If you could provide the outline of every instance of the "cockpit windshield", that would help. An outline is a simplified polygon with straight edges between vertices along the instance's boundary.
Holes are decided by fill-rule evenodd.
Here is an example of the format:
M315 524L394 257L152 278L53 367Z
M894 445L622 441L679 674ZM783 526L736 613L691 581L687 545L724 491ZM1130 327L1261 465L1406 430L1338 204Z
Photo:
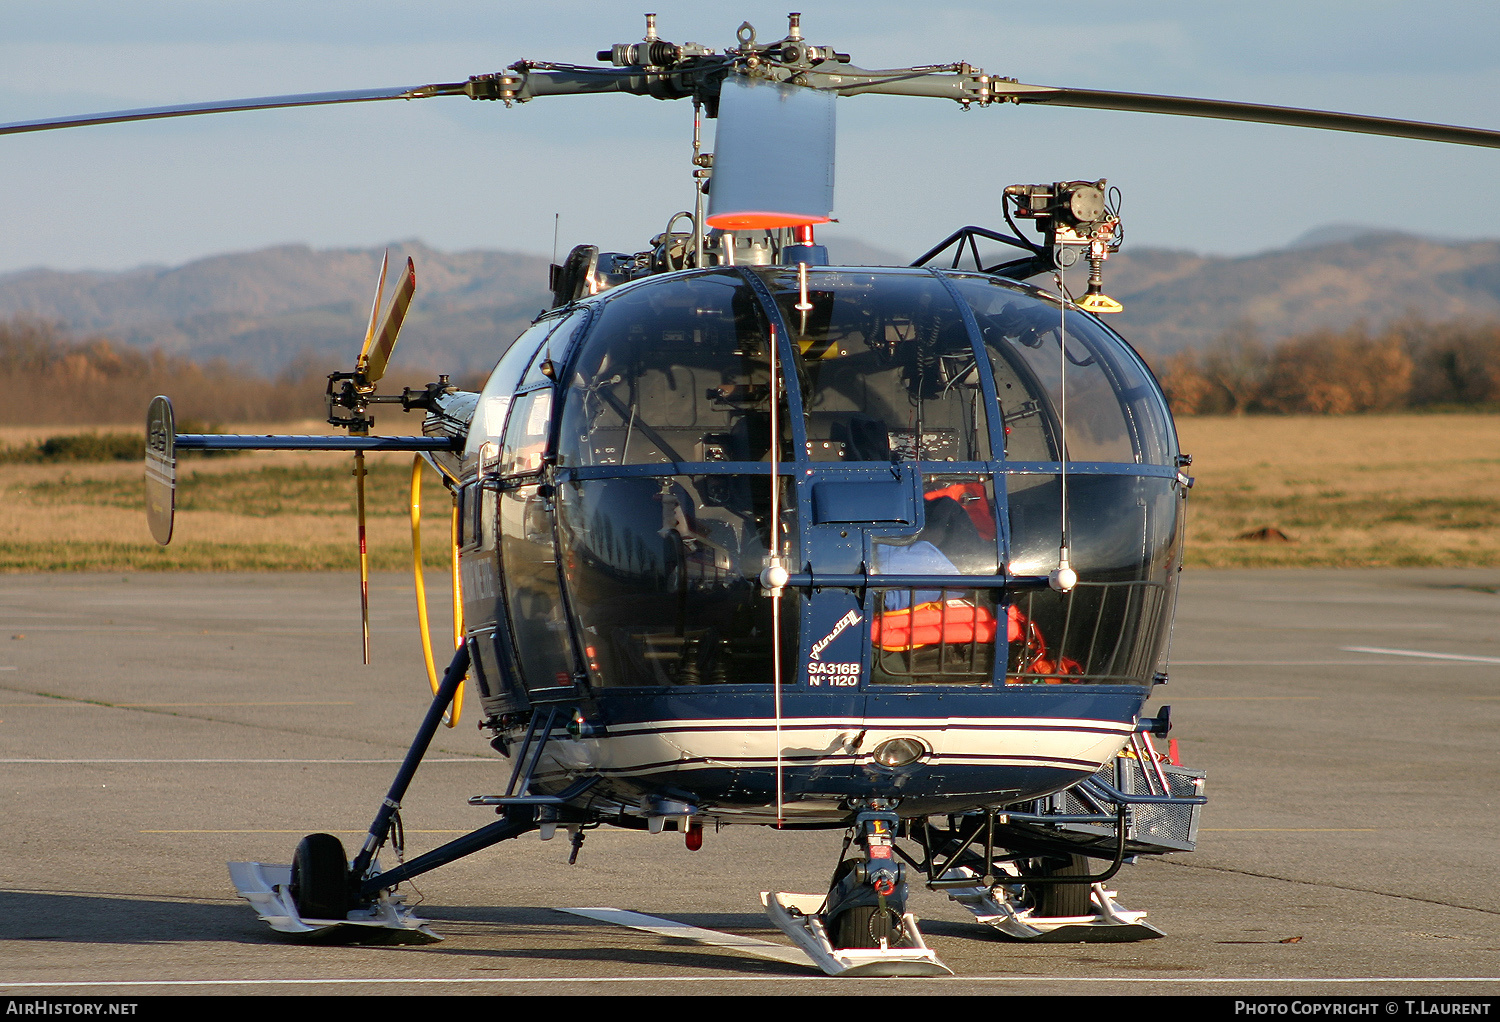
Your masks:
M961 312L942 282L924 271L883 271L876 273L817 267L807 269L805 283L794 268L778 267L760 271L775 295L799 359L809 456L816 461L987 461L988 438L976 359Z
M674 280L668 287L643 287L619 294L606 303L575 362L560 435L559 465L586 466L759 461L768 459L770 447L769 323L754 291L738 275L719 273Z
M1076 310L1065 314L1055 299L994 277L953 274L949 278L972 308L992 364L1002 411L1010 433L1006 458L1015 461L1058 461L1056 437L1061 417L1062 379L1067 381L1067 443L1069 460L1119 463L1170 464L1174 453L1167 416L1157 389L1140 359L1091 317ZM1065 347L1058 341L1064 330L1067 340Z
M626 689L767 683L773 671L773 608L758 579L773 557L829 584L789 584L781 602L782 670L818 688L825 678L804 665L838 666L838 685L1145 685L1156 668L1179 557L1180 499L1175 440L1160 391L1136 353L1098 321L1018 282L956 271L769 266L682 273L623 285L561 317L552 339L526 337L526 353L501 362L513 393L503 434L500 513L509 523L500 559L527 679L587 678L589 686ZM1003 576L1043 577L1057 565L1064 526L1078 585L1068 593L1008 586ZM779 483L774 513L770 471L773 336L779 352ZM1069 470L1063 502L1063 421Z

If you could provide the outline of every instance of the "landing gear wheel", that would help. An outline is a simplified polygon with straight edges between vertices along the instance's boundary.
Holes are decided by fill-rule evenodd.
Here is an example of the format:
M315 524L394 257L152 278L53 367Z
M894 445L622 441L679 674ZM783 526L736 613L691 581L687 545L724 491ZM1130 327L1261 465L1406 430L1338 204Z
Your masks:
M1035 906L1034 915L1043 918L1071 917L1093 915L1090 884L1053 884L1030 885ZM1042 875L1055 877L1088 876L1091 872L1087 858L1079 855L1069 855L1067 865L1048 865L1045 861Z
M349 907L348 864L341 842L330 834L313 834L305 837L299 842L293 859L290 892L299 914L305 919L346 919Z
M887 947L895 947L905 936L904 924L900 914L890 907L882 908L875 906L855 906L842 913L834 922L833 945L839 949L879 948L883 938Z
M850 858L842 861L836 870L827 903L826 925L832 946L838 950L880 948L883 938L888 949L900 946L907 936L904 920L906 891L904 883L891 896L881 897L867 885L856 880L856 873L864 864L863 860Z

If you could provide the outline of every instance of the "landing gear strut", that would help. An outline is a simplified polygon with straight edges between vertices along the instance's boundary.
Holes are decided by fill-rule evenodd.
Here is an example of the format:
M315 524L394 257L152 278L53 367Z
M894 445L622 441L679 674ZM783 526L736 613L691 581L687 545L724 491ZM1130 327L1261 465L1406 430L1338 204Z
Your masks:
M849 858L842 861L835 873L828 897L824 916L835 949L889 948L898 946L906 934L905 922L907 894L903 865L894 858L892 832L899 822L893 813L861 813L856 822L855 844L865 853L864 858Z
M438 939L395 890L399 884L466 855L537 828L537 804L565 801L561 796L523 797L500 800L502 819L383 872L375 862L375 854L397 826L402 799L470 663L467 644L457 649L423 722L354 861L350 864L338 839L328 834L310 834L298 844L291 867L243 861L228 864L237 893L251 902L262 919L278 931L309 935L341 926L402 932L384 935L425 941Z

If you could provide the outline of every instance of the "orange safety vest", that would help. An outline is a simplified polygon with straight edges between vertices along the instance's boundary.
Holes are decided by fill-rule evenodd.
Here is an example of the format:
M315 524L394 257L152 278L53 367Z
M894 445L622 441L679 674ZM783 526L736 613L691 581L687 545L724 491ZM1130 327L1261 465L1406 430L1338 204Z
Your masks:
M988 611L960 598L919 604L914 607L882 612L871 621L872 642L880 649L891 652L912 650L945 642L950 645L977 642L987 644L994 641L998 632L996 618ZM1037 674L1082 675L1082 666L1070 657L1050 659L1040 628L1015 606L1007 606L1007 642L1024 642L1020 671ZM1058 684L1060 679L1048 678L1045 683Z
M884 612L875 617L871 626L873 643L885 651L903 651L945 642L951 644L978 642L987 644L993 642L997 631L995 617L988 611L961 598L919 604L914 607ZM1009 629L1016 637L1020 633L1013 619Z

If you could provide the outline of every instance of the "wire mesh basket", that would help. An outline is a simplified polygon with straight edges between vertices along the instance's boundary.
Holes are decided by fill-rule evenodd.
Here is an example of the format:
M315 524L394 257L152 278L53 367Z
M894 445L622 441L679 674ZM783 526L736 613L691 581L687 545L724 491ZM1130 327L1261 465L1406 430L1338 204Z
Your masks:
M1127 817L1127 850L1133 854L1195 850L1202 805L1164 804L1136 804L1130 806ZM1122 755L1100 769L1094 777L1129 795L1169 795L1175 797L1203 796L1207 772L1163 763L1155 766L1133 757ZM1112 804L1092 799L1076 786L1052 796L1054 810L1066 814L1084 814L1113 810ZM1113 826L1074 823L1062 825L1061 830L1094 836L1114 836ZM1166 781L1166 791L1162 790L1162 779Z

